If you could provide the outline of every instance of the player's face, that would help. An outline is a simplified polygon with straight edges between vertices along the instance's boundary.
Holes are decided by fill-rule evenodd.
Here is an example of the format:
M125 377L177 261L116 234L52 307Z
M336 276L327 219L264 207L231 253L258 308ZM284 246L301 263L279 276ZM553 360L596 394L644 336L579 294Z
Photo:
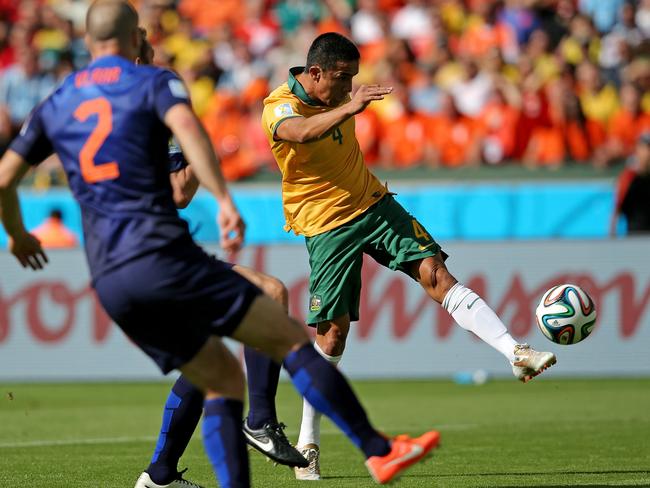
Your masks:
M359 60L345 62L339 61L334 69L320 71L320 77L314 82L315 97L325 105L332 107L340 105L347 97L352 90L352 80L359 70Z

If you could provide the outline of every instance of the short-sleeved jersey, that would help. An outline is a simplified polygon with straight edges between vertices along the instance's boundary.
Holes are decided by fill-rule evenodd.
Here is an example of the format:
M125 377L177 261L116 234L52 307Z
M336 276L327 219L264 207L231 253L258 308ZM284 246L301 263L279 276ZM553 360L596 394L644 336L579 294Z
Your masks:
M292 117L309 117L329 111L334 108L316 105L294 77L304 69L300 67L290 69L288 82L275 89L264 101L262 123L276 161L282 173L282 186L283 206L288 230L310 237L338 227L361 214L385 195L387 190L365 165L355 133L354 117L350 118L317 140L306 143L299 143L275 140L275 133L280 124Z
M110 270L132 259L155 251L183 239L191 240L186 222L180 218L174 203L169 177L170 167L169 144L171 133L162 121L167 110L178 103L188 104L187 93L182 82L171 71L149 66L138 66L119 56L106 56L96 60L86 68L67 77L60 87L33 111L10 148L31 164L37 164L53 152L60 157L73 194L81 208L86 253L93 280Z

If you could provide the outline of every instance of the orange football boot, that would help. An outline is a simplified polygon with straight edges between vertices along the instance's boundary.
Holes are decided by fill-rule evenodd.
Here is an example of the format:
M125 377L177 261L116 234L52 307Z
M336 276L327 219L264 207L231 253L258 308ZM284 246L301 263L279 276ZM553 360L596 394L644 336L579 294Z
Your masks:
M409 467L422 459L434 448L438 445L440 436L437 431L430 431L416 438L412 438L406 435L400 435L391 440L391 450L386 456L373 456L367 459L365 464L371 475L376 482L380 484L385 484L393 480L402 472Z

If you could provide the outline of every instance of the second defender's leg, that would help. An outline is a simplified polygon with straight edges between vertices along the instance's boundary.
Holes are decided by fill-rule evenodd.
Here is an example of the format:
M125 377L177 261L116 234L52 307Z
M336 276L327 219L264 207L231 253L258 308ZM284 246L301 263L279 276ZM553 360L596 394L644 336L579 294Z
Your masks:
M245 347L244 355L246 364L249 405L249 411L243 425L243 430L248 444L277 463L290 466L307 467L309 462L292 446L284 433L284 425L278 421L275 405L275 401L279 380L281 366L266 355L250 347ZM285 312L288 312L288 291L286 287L279 279L241 265L234 265L233 270L243 276L259 288L269 297L282 306Z

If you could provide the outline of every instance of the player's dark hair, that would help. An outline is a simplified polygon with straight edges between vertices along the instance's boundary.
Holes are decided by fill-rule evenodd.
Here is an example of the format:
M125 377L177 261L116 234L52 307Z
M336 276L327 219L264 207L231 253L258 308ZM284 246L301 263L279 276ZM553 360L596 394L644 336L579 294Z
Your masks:
M334 32L329 32L319 35L312 43L308 52L305 70L306 72L311 66L318 65L324 71L335 69L337 62L348 62L360 59L360 54L354 43L344 36Z

